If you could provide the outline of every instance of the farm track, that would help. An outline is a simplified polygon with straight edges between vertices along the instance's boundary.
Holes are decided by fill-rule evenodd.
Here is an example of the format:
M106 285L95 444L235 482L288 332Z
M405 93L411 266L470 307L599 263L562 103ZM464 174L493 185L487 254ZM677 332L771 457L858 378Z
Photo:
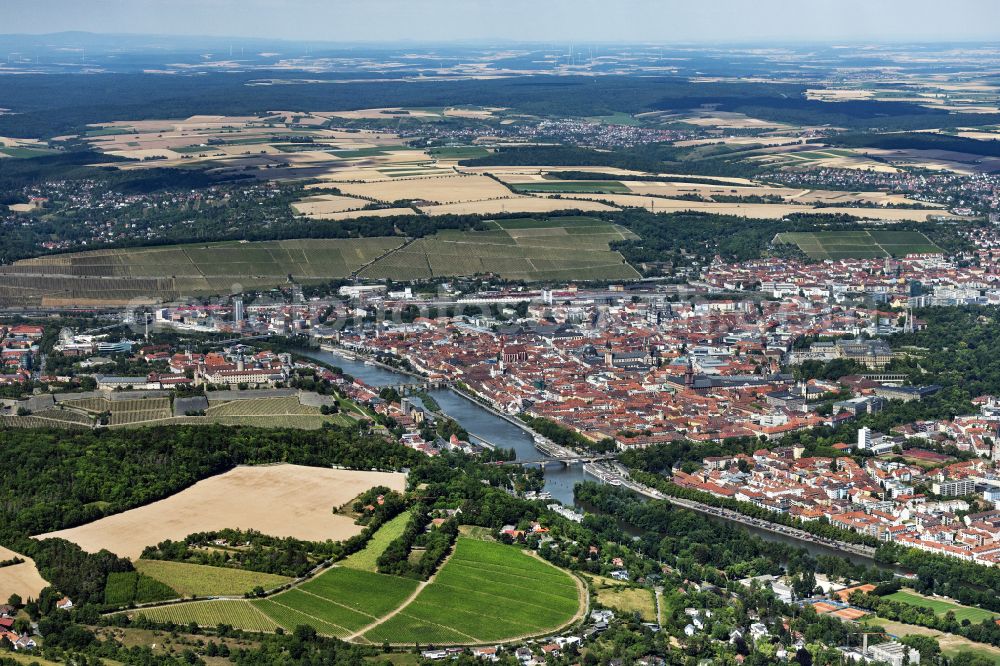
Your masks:
M436 571L425 581L420 582L414 592L405 599L398 607L375 622L363 627L353 634L343 639L348 641L355 640L362 637L364 634L387 621L400 613L413 602L420 593L436 578L439 573L451 558L455 551L454 543L448 554L441 563Z
M414 238L408 238L403 244L395 248L389 250L383 254L374 258L356 269L350 274L350 278L356 278L362 271L395 253L396 253L414 243L418 239Z

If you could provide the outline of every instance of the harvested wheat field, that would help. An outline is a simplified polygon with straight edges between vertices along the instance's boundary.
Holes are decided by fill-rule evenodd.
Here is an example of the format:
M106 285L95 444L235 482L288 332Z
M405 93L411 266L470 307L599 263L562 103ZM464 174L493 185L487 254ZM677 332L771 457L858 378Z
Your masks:
M166 499L81 526L42 535L36 538L60 537L76 543L91 553L105 548L121 556L137 559L145 547L167 539L179 540L192 533L227 528L253 529L269 535L319 541L345 539L361 532L362 528L344 515L335 515L332 511L371 487L381 485L400 491L404 489L406 476L400 473L355 471L282 464L262 466L241 466L223 474L202 481Z
M369 202L365 200L335 195L319 195L303 199L291 205L293 209L300 214L319 219L324 219L326 215L353 210L365 207Z
M434 206L420 206L421 211L430 215L459 214L490 214L513 213L546 213L563 210L600 211L611 211L616 209L596 201L529 197L522 196L500 199L456 203Z
M688 211L706 212L723 215L732 215L758 219L780 219L787 215L794 213L825 214L843 214L856 216L863 219L892 221L909 220L923 222L930 216L955 217L948 212L938 209L913 209L834 207L815 207L811 205L779 204L725 203L690 201L640 195L616 194L572 194L573 199L597 200L627 207L641 207L661 213ZM563 194L563 202L569 201L569 195Z
M394 208L370 209L368 210L360 209L348 211L327 213L320 215L310 216L316 219L320 219L332 221L336 221L369 217L389 217L401 215L415 215L414 209L410 208L392 207Z
M512 193L505 186L485 176L463 175L452 175L439 177L407 178L365 183L345 183L337 186L344 195L372 198L388 202L404 199L421 200L443 204L509 197Z
M30 598L36 599L43 588L48 586L48 582L43 579L36 568L34 561L15 552L0 546L0 561L16 558L25 559L24 563L0 568L0 599L5 601L10 595L15 593L21 596L24 601Z

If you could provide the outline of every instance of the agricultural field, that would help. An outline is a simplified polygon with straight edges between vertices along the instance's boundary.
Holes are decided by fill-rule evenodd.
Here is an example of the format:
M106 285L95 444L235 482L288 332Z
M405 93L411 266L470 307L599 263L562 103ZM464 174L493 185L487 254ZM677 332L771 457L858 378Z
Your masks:
M559 195L558 201L566 208L573 203L583 204L598 201L621 207L631 207L644 208L653 212L666 213L685 211L694 211L759 219L780 219L795 213L818 214L838 214L851 215L864 219L894 221L926 221L931 216L950 218L956 216L936 208L872 208L844 206L816 206L809 203L731 203L711 201L688 200L641 194L620 194L567 193Z
M793 244L813 259L831 259L901 257L911 253L939 253L943 251L922 233L913 231L893 231L872 230L868 231L835 231L783 233L775 237L774 242L778 244Z
M238 569L209 566L190 563L156 560L139 559L134 562L137 571L168 586L177 592L179 596L239 596L259 586L269 590L291 582L291 578L279 575Z
M514 185L515 190L526 193L627 193L631 190L620 181L591 181L552 181L527 183Z
M206 411L206 416L267 416L306 415L319 416L321 411L318 407L303 405L296 396L280 397L255 398L240 400L234 400L212 405Z
M452 174L447 176L397 179L364 183L341 183L336 186L345 195L378 200L385 202L392 202L400 200L419 200L443 204L511 197L511 192L507 187L486 176L478 175Z
M132 425L150 421L168 419L172 417L172 412L169 398L142 398L118 401L110 401L110 410L111 414L110 425L115 426Z
M405 486L405 474L332 469L284 464L257 466L242 466L220 475L206 479L168 498L80 526L43 535L38 538L59 537L74 542L90 553L105 549L122 556L138 559L143 549L166 539L180 540L192 533L228 528L253 529L272 536L288 536L311 541L342 540L360 533L362 529L348 517L332 513L332 508L340 506L369 488L382 485L401 492Z
M274 601L303 613L311 613L349 633L354 633L375 622L396 609L417 590L419 583L415 580L341 567L334 567L299 587L274 597Z
M914 606L929 608L942 617L949 611L954 612L956 620L960 622L967 619L974 624L978 624L985 620L996 618L998 614L981 608L964 606L952 601L925 596L910 590L900 590L883 598Z
M247 426L261 428L292 428L304 430L314 430L322 428L324 423L331 423L343 426L349 426L354 422L346 415L339 414L335 415L267 415L245 416L225 416L209 415L205 417L183 417L186 424L214 424L232 426Z
M443 146L445 147L433 148L428 152L437 159L444 160L463 160L484 157L492 152L488 149L478 146Z
M580 611L580 592L577 581L566 573L514 547L460 537L454 553L433 579L412 602L386 621L365 633L364 637L374 643L481 643L496 642L555 630L570 623Z
M123 606L135 603L142 603L174 599L179 596L177 592L169 586L158 580L139 572L116 572L109 575L105 589L105 604L112 606Z
M462 215L466 214L489 215L513 213L530 214L542 214L574 210L589 212L596 211L613 211L617 209L599 201L590 201L577 198L554 198L516 194L505 198L501 198L436 205L421 204L418 210L431 216L453 214ZM611 196L613 195L594 195L596 197Z
M36 566L32 559L19 554L0 545L0 560L10 560L16 558L25 560L22 564L0 567L0 589L5 597L12 593L17 593L24 599L33 598L37 599L41 590L50 584L40 575Z
M54 303L123 303L133 299L173 299L185 295L229 293L235 284L246 288L275 286L285 283L288 275L303 283L319 282L350 275L355 270L405 242L402 238L376 237L357 239L317 239L255 242L249 243L228 242L91 251L31 259L0 268L5 284L33 299ZM41 275L23 275L29 272Z
M405 644L452 643L474 644L505 641L555 630L570 623L581 611L582 589L572 576L515 547L460 537L454 553L428 583L366 571L349 565L334 566L303 584L268 598L249 602L227 601L192 603L138 611L151 619L181 623L194 621L206 626L219 622L250 630L269 631L278 626L290 630L300 624L310 624L323 634L364 642ZM399 527L389 522L386 537ZM385 547L373 543L373 551Z
M639 275L618 252L609 249L609 242L635 238L627 229L594 218L571 217L548 220L528 218L496 221L494 229L482 232L445 231L413 242L373 263L361 272L359 276L375 279L416 279L443 276L471 275L492 273L511 279L539 280L544 279L634 279Z
M410 513L404 512L384 524L371 538L365 548L347 557L338 564L342 567L372 572L377 572L376 560L382 554L390 543L402 534L410 517Z
M194 622L202 626L210 627L225 624L241 630L261 632L273 632L280 624L264 613L250 601L242 600L215 600L211 601L197 601L145 609L134 614L161 623L171 622L185 625Z
M0 426L16 428L67 428L71 429L80 428L89 428L91 424L60 418L53 418L47 414L52 412L44 412L46 413L32 414L27 416L5 415L0 415Z

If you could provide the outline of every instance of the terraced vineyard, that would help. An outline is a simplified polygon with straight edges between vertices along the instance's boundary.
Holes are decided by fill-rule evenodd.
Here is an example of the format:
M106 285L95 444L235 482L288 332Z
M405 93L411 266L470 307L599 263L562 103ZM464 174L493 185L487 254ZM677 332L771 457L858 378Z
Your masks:
M318 415L280 415L266 416L262 415L252 416L211 416L187 422L206 423L234 426L249 426L263 428L294 428L308 430L320 429L324 423L333 423L343 425L349 425L341 414L326 416Z
M0 305L49 305L125 303L138 299L173 300L186 296L229 293L235 288L248 289L285 285L288 276L306 285L360 273L363 278L400 280L493 273L507 278L531 280L556 279L636 279L638 274L608 242L636 237L624 228L592 217L562 217L549 219L521 218L493 223L494 229L486 232L449 231L415 241L395 253L406 241L401 237L228 242L101 250L26 259L1 268Z
M322 282L345 276L404 242L402 238L377 237L357 239L309 239L244 243L232 242L101 250L35 258L0 267L4 288L0 293L0 304L52 304L106 302L125 303L133 299L174 299L187 295L229 293L235 283L247 288L277 286L285 283L289 274L302 283Z
M111 403L108 399L101 397L88 397L86 398L66 400L61 402L67 406L97 414L110 410Z
M594 218L571 217L543 220L530 218L503 220L493 223L494 229L481 232L444 231L433 236L417 240L403 248L380 259L360 272L359 276L374 279L418 279L435 277L494 274L511 279L537 280L544 279L633 279L639 276L618 252L610 250L609 242L635 238L627 229Z
M0 415L0 426L16 428L89 428L89 425L69 420L61 419L55 419L40 415L17 416L11 415Z
M116 426L126 425L171 418L172 414L169 398L143 398L119 401L110 401L111 410L110 426Z
M206 410L206 416L269 416L292 415L311 415L318 416L322 413L318 407L302 405L297 397L293 396L283 397L255 398L243 400L235 400L213 405Z

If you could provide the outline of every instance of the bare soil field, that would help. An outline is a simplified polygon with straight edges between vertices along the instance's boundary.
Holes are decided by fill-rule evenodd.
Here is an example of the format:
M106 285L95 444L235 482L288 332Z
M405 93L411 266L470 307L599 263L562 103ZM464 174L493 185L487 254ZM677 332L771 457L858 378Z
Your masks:
M37 599L39 592L49 584L40 575L33 560L0 546L0 560L6 560L18 557L25 560L24 563L0 568L0 596L4 601L13 593L20 595L24 601L30 598Z
M367 183L345 183L337 187L345 194L372 198L388 202L404 199L415 199L444 204L512 197L512 193L501 184L485 176L456 174L451 176L420 178L404 178Z
M191 533L226 528L254 529L269 535L321 541L329 539L341 540L359 533L363 529L346 516L333 514L332 510L373 486L382 485L401 491L405 486L405 474L331 469L282 464L263 466L242 466L221 475L206 479L168 498L78 527L42 535L36 538L60 537L76 543L91 553L105 548L121 556L137 559L145 546L155 544L165 539L181 539Z

